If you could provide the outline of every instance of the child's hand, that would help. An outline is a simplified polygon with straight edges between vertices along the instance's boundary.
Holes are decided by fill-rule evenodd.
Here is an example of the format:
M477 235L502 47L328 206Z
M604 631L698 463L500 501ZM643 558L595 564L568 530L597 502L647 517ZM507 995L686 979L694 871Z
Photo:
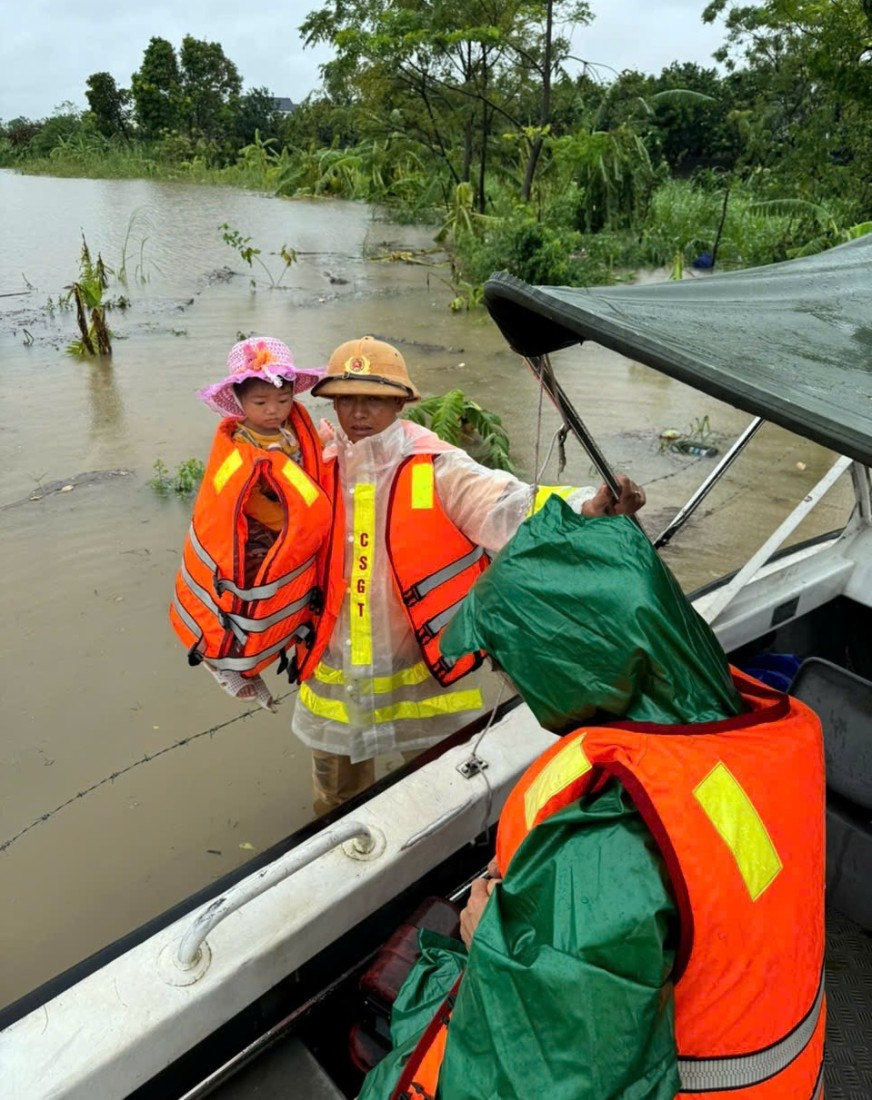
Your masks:
M263 708L275 713L277 705L263 679L258 675L247 681L236 693L236 699L254 700Z
M253 700L260 706L274 713L277 709L277 702L272 696L263 679L258 675L254 677L245 679L239 673L217 669L206 660L203 664L226 692L238 700Z

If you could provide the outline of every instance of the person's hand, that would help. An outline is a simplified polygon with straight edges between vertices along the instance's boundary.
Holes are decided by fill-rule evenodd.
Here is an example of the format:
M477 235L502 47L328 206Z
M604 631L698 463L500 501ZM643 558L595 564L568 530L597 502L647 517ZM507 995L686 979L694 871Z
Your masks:
M581 514L588 517L623 515L632 515L640 509L646 502L646 495L643 489L625 475L616 475L620 488L620 497L616 500L610 488L604 483L599 489L594 497L584 503L581 510Z
M488 867L487 872L490 878L482 877L473 881L468 901L460 916L460 935L465 946L469 949L473 935L477 927L486 904L497 883L502 880L498 877L497 859L493 859Z

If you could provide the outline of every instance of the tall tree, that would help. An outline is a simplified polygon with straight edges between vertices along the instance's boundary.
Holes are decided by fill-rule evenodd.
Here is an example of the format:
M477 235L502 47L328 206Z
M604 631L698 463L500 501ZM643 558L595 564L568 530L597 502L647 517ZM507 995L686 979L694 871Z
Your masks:
M310 14L300 28L307 44L330 42L337 58L323 69L330 94L401 111L410 131L443 162L454 184L474 181L478 209L484 209L484 175L497 132L510 128L528 143L522 193L529 193L550 119L550 84L568 52L568 41L554 32L562 24L588 21L588 4L569 0L389 0L376 6L368 0L328 0L324 7ZM379 89L380 99L373 99L372 88ZM532 101L535 105L531 115L526 109Z
M652 91L646 102L651 113L650 132L660 153L673 171L723 163L729 159L730 143L725 131L725 122L730 103L723 92L721 79L716 69L705 69L694 63L675 63L664 69L652 85Z
M263 140L274 138L278 139L282 130L283 116L276 108L273 94L266 87L253 89L238 98L234 106L234 134L241 144L246 145L255 140L256 133Z
M240 95L242 82L235 64L227 58L220 44L196 39L189 35L183 39L179 54L182 101L182 120L190 136L201 136L207 139L217 139L233 128L233 105Z
M89 76L86 83L86 97L98 130L107 137L120 136L126 140L129 140L129 127L131 104L131 93L127 90L118 88L114 79L108 72L98 72Z
M165 132L171 132L179 128L181 115L181 78L176 54L172 44L163 38L152 37L145 51L140 69L132 75L131 82L135 118L141 135L146 138L156 138Z
M869 0L770 0L752 5L739 4L732 0L711 0L703 14L704 21L724 20L728 40L717 56L731 69L742 59L757 76L759 93L751 120L751 147L756 160L770 167L778 185L816 202L840 195L855 204L858 212L865 216L872 201L872 136L869 125L872 97L872 4Z
M555 25L558 19L573 26L588 25L592 19L589 5L584 2L570 4L555 0L545 0L544 4L534 4L521 38L515 37L512 43L514 54L536 74L540 100L538 124L532 132L520 198L525 202L529 201L536 170L541 154L545 138L551 126L552 86L555 75L562 67L569 53L569 41L556 33Z

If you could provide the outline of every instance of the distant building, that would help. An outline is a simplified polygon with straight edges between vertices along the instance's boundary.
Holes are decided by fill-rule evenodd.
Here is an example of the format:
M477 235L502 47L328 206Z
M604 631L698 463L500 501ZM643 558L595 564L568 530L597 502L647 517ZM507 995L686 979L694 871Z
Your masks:
M289 97L274 97L272 101L274 109L283 115L289 115L295 111L297 106Z

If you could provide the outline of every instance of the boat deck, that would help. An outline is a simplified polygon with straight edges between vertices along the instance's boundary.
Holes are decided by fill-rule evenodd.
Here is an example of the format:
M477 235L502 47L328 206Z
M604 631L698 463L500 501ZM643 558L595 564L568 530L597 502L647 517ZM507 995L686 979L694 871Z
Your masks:
M828 1001L827 1042L825 1061L825 1093L827 1100L869 1100L872 1095L872 935L838 912L829 912L827 919L827 968L826 985ZM189 1094L199 1096L211 1095L223 1100L283 1100L290 1095L313 1100L343 1100L355 1094L340 1089L331 1078L329 1066L322 1066L300 1040L292 1036L278 1043L216 1090Z
M829 912L827 919L827 946L826 987L828 1003L827 1042L825 1057L825 1093L827 1100L868 1100L872 1095L872 935L839 913Z

